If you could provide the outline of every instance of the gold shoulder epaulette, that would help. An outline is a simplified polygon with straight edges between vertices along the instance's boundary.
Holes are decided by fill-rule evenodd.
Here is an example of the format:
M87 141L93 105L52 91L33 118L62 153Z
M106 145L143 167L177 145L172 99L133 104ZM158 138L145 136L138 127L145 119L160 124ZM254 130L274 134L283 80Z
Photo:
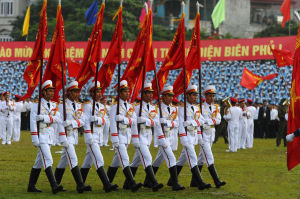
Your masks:
M91 101L88 101L84 102L84 104L88 104L92 102Z

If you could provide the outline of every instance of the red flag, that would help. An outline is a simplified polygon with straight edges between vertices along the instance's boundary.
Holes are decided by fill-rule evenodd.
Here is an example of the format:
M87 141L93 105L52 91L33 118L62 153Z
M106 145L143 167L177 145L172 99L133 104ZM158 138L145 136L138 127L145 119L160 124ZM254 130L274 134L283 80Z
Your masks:
M141 76L142 78L143 66L145 66L146 72L150 71L155 69L155 63L153 54L152 39L152 10L149 10L148 14L147 14L145 19L141 26L141 29L134 45L133 51L130 59L121 80L127 80L130 90L130 95L132 95L131 100L133 102L137 96L137 94L142 86L142 81L138 81ZM133 91L134 88L134 93Z
M190 44L188 56L186 60L186 87L188 87L192 74L194 69L198 69L201 70L201 61L200 40L200 14L198 13L195 19L195 24ZM179 95L184 92L184 72L183 69L175 81L173 85L173 91L175 94L175 98Z
M81 88L88 82L91 77L95 76L96 72L96 64L100 62L101 58L101 47L103 24L103 17L104 13L105 5L103 2L101 6L99 13L98 11L97 19L90 37L88 43L81 66L80 71L77 77L76 76L76 81L78 81L78 87Z
M67 61L68 70L70 78L71 77L72 77L76 78L80 70L81 65L79 65L81 64L77 62L70 59L65 60Z
M174 70L176 69L183 68L185 61L185 20L184 13L181 18L176 32L166 58L163 63L157 74L158 83L160 92L162 90L167 80L168 75L170 70ZM157 98L156 87L156 80L154 79L153 78L152 83L154 91L154 98Z
M43 5L40 16L40 21L36 38L36 41L34 47L33 53L27 67L24 72L23 76L28 85L27 93L22 97L21 96L20 101L22 101L26 99L31 97L34 91L40 80L41 61L43 58L44 51L47 34L47 0L44 0Z
M263 81L266 80L270 80L278 76L278 74L276 73L268 75L264 77L257 75L253 73L246 68L244 68L243 74L241 80L240 85L251 90L252 90L257 86Z
M290 104L288 114L288 121L287 134L290 134L294 132L300 127L300 73L300 24L299 22L298 36L297 34L296 47L294 57L293 67L292 82L291 89ZM291 142L287 144L287 164L288 170L290 170L298 164L299 164L300 160L300 137L298 136Z
M282 27L284 27L286 22L290 20L290 12L291 0L284 0L284 1L281 6L280 11L283 14Z
M293 64L293 60L291 51L287 50L272 49L271 47L271 50L278 66L279 67L289 66Z
M65 43L64 24L62 15L61 10L61 5L59 4L57 8L56 25L56 27L53 35L52 42L49 59L46 68L45 73L43 78L43 82L47 80L52 80L53 83L55 88L55 92L53 100L57 102L59 101L59 92L62 88L62 78L65 78L64 79L65 83L66 82L66 67L65 63L66 61L65 56L66 48ZM62 67L64 67L64 74L65 72L64 77L62 77Z
M102 89L102 94L104 93L106 88L110 85L114 72L116 65L121 63L121 51L123 35L122 13L122 6L120 6L113 19L113 21L117 15L118 19L116 25L111 43L106 57L98 73L98 81L100 82Z

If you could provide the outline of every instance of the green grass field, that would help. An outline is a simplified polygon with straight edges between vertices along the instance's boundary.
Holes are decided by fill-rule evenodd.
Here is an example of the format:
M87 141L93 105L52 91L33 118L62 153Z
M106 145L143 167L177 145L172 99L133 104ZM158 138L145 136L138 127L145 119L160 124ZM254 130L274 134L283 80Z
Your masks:
M36 187L43 189L43 193L26 193L30 170L35 160L37 149L33 147L29 132L22 132L21 138L21 142L10 145L0 145L0 198L106 198L170 198L227 198L300 198L300 165L288 173L286 165L286 148L282 147L275 147L275 139L255 139L253 149L240 150L236 153L226 153L227 146L221 139L213 147L213 151L215 158L215 164L220 177L227 182L227 185L219 189L213 188L207 190L201 191L195 188L189 188L189 184L191 179L191 174L187 164L183 169L179 176L179 182L187 188L183 191L175 192L165 185L163 189L158 192L153 193L150 189L143 188L136 193L120 189L119 191L111 193L105 193L102 188L102 184L96 173L95 168L91 170L87 179L87 184L92 185L93 191L82 194L78 194L75 190L75 183L68 167L66 171L61 184L68 190L66 192L53 195L44 172L42 171ZM166 184L169 177L168 170L164 162L157 174L158 181ZM86 149L82 136L80 142L76 149L80 166L83 160ZM102 152L105 162L106 169L111 162L114 152L110 150L110 147L103 147ZM124 176L120 168L114 181L122 188L124 180ZM54 170L61 155L54 152L59 151L62 147L53 147L52 152L54 160ZM137 173L136 178L137 182L143 182L145 175L141 165ZM209 174L208 170L204 167L202 175L206 182L213 183L212 179ZM134 146L129 146L129 155L131 159L134 153ZM157 149L151 148L153 159L156 155ZM174 155L178 158L181 151L181 147ZM196 147L197 153L199 152L199 147Z

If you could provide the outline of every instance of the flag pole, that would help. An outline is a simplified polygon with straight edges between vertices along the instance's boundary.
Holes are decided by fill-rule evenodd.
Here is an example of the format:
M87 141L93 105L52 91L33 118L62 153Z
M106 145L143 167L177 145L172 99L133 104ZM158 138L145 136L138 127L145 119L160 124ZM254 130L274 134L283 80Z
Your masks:
M143 98L144 84L146 73L145 64L143 64L143 68L142 71L143 69L142 74L143 72L142 76L143 74L142 79L142 84L141 97L140 108L139 113L139 117L141 117L142 111ZM145 1L144 5L146 12L147 15L148 13L148 6L146 2ZM140 124L138 124L138 133L140 130Z
M120 60L117 61L119 61L118 68L118 92L117 90L118 94L119 95L120 95L120 80L121 67ZM119 97L118 95L117 104L117 115L119 115L120 109L120 96ZM119 132L119 122L117 122L117 132ZM122 6L123 0L120 0L120 7ZM120 56L119 57L120 59Z
M201 72L201 54L200 57L200 63L198 71L199 88L199 92L200 104L200 111L202 114L202 88L201 81L202 83ZM196 6L197 8L197 12L200 16L200 7L202 7L204 6L197 1ZM200 25L199 23L199 27L200 29ZM200 49L200 46L199 47Z

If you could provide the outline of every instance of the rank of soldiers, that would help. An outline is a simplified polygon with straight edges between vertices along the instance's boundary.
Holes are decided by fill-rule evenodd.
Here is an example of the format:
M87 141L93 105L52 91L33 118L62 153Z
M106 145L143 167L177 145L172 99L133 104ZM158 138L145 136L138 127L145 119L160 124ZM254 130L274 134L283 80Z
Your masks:
M221 181L217 173L214 163L214 159L211 147L215 136L215 126L221 123L221 117L218 105L213 104L216 92L215 87L211 85L204 89L206 100L200 109L198 102L198 93L197 86L191 84L186 91L187 100L186 105L186 116L184 108L172 105L173 94L173 86L165 86L161 93L161 107L162 117L160 117L158 106L154 105L152 101L154 91L151 83L145 83L142 92L142 106L129 103L129 88L126 80L121 81L118 96L119 103L111 106L110 111L101 102L101 86L99 82L90 86L89 90L92 101L82 104L77 101L81 93L75 80L66 86L66 94L65 107L52 101L55 90L50 79L42 84L42 96L40 111L36 102L31 105L30 124L32 143L38 150L35 162L31 170L27 192L42 192L36 186L42 167L43 167L54 194L65 190L61 184L65 168L69 165L76 184L76 189L79 194L88 191L92 191L92 187L86 184L90 168L94 165L105 192L117 191L119 186L112 183L120 166L124 175L124 183L122 188L136 192L143 186L150 189L154 192L159 191L164 185L156 180L156 174L163 162L166 161L170 177L167 183L175 192L186 188L178 183L179 174L186 162L192 174L190 186L200 190L209 189L212 185L204 182L201 176L202 167L205 163L217 188L226 185L226 181ZM105 132L109 132L115 153L112 161L106 172L104 168L104 159L102 155L100 146L103 146ZM84 141L86 145L86 153L80 169L75 148L78 143L78 131L80 127L84 127ZM53 160L50 150L55 141L53 135L57 133L59 142L63 148L60 160L54 172L52 168ZM146 174L144 183L136 182L135 175L141 163ZM150 147L152 140L159 149L153 162ZM178 149L178 136L183 149L177 161L173 151ZM132 143L135 148L135 153L131 161L126 149ZM195 145L200 145L200 152L198 157L195 150Z

